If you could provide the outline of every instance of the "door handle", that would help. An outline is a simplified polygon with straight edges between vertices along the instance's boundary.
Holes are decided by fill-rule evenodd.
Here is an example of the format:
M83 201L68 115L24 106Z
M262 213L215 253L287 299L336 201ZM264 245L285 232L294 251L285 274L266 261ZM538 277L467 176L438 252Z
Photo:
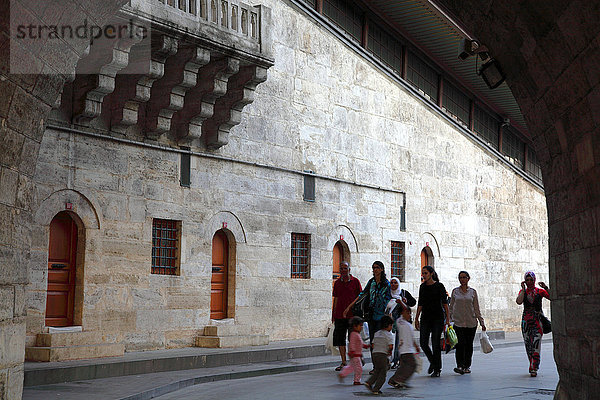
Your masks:
M65 264L51 264L51 268L54 269L62 269L67 267L67 265Z

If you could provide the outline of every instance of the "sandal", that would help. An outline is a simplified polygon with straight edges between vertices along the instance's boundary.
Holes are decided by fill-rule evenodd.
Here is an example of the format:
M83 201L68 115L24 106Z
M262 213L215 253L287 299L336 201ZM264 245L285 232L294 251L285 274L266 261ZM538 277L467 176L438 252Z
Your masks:
M348 364L342 363L337 367L336 366L335 371L341 371L342 368Z

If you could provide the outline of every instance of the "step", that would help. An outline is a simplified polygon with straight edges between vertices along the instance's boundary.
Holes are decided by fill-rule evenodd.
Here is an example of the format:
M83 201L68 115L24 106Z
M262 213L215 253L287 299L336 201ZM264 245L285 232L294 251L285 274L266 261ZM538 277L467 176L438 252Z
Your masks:
M99 344L68 346L54 347L27 347L25 350L25 359L29 361L37 361L44 362L85 359L120 356L124 354L124 344L101 343Z
M197 336L195 342L196 347L219 348L226 348L250 346L254 346L267 345L269 342L269 335L238 335L236 336Z
M203 330L203 336L236 336L251 335L264 334L264 331L259 329L260 328L246 326L236 325L206 325Z
M81 332L48 333L38 334L36 338L36 346L41 347L56 347L75 346L95 344L105 343L108 341L105 335L99 332L89 331L85 331Z
M119 357L91 360L83 360L45 363L25 362L24 383L26 387L58 383L152 373L216 367L233 365L287 360L301 358L323 356L327 354L324 338L314 338L301 340L279 342L275 341L263 346L250 347L243 349L230 349L224 350L213 348L209 349L196 347L187 348L126 353Z

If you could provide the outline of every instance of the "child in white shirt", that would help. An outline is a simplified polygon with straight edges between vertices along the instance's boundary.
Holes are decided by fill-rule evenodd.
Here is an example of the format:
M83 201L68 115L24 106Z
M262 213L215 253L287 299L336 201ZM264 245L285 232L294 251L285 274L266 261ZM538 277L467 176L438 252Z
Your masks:
M396 388L406 388L410 387L406 383L410 377L414 374L416 367L415 353L419 352L420 349L417 343L414 339L414 330L410 322L411 316L411 311L409 307L405 306L402 312L402 317L396 320L396 326L399 337L399 344L398 353L400 356L400 366L396 371L394 375L389 379L388 384Z
M366 382L365 385L373 394L381 394L380 389L385 381L389 363L388 356L391 356L394 343L394 336L391 332L393 325L393 319L387 315L382 317L381 322L381 329L376 332L373 338L372 347L372 351L373 373Z

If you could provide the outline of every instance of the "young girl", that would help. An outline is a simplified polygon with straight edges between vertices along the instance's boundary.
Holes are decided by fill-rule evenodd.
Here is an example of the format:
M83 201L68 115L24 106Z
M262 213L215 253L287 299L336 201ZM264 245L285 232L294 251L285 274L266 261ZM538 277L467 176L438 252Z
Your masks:
M350 363L344 367L343 367L338 376L341 381L354 370L354 385L361 385L362 367L361 359L362 355L362 349L370 347L362 341L360 334L363 328L363 319L355 316L350 319L349 323L351 331L349 339L348 352Z

